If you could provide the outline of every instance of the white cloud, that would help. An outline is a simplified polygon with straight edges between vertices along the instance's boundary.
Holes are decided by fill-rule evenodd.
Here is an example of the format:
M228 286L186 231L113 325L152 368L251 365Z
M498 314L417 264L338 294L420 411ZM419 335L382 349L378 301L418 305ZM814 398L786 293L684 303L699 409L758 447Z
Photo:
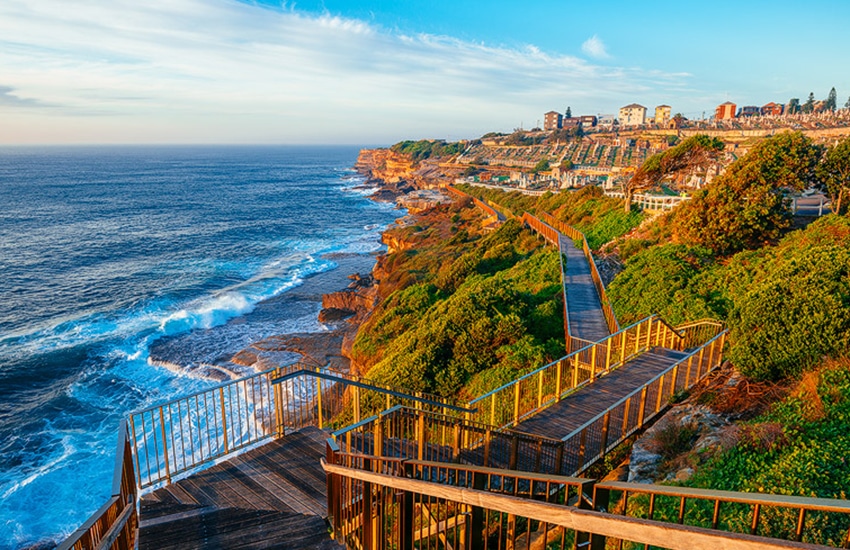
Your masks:
M602 40L596 35L594 35L586 40L581 47L582 51L591 57L597 59L605 59L610 57Z
M27 101L0 101L0 143L29 142L212 142L353 143L386 142L405 137L472 137L489 130L509 130L523 121L529 126L542 112L568 104L592 112L633 99L633 92L683 85L688 77L634 68L602 67L576 57L544 52L533 46L516 49L489 46L435 35L401 36L360 21L328 15L310 16L290 10L272 10L230 0L75 0L4 0L0 5L0 87ZM36 109L35 105L51 105L51 109Z

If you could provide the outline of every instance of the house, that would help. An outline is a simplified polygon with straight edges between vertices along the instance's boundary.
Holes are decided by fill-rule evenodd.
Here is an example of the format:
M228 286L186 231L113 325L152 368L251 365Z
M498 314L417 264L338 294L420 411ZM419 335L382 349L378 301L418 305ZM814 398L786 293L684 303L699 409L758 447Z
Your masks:
M761 114L764 116L782 116L784 109L784 105L771 102L761 107Z
M739 116L745 117L760 116L761 112L760 108L756 106L745 106L741 108Z
M635 103L623 107L619 109L619 114L618 118L621 126L638 126L644 124L646 117L646 107Z
M666 126L669 129L679 129L683 127L687 121L686 117L678 115L669 120Z
M581 126L581 117L563 117L561 127L564 128L573 128Z
M717 107L715 111L715 119L720 120L730 119L734 119L736 115L736 104L731 102L727 101Z
M671 117L671 107L668 105L660 105L655 108L655 113L654 122L660 127L666 127Z
M602 127L609 128L613 127L616 120L616 115L612 114L600 114L596 117L597 119L597 125Z
M562 115L555 111L550 111L544 114L544 131L552 131L558 129L562 127Z
M586 128L589 127L597 127L597 117L592 115L579 116L581 125Z

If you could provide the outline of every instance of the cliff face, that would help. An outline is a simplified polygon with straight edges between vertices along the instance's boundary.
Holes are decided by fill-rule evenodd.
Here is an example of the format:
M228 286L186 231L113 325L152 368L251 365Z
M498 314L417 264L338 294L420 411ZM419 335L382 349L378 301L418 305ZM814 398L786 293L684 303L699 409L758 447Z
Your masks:
M397 153L389 149L362 149L354 168L371 179L378 179L388 183L396 183L412 179L416 168L415 163L405 155Z

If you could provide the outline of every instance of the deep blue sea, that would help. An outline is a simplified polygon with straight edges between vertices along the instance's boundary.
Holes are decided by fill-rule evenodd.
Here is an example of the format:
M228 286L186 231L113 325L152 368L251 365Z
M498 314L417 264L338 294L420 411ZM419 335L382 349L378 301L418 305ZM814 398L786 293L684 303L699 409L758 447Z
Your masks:
M109 498L118 420L131 410L194 390L213 382L148 363L150 346L163 336L188 335L227 323L296 288L309 276L335 268L334 253L365 253L378 251L380 231L400 214L390 206L369 201L351 169L359 149L352 147L269 147L140 147L0 148L0 549L19 548L68 534ZM255 335L242 323L232 347L273 332L322 331L315 317L319 305L289 313L283 308L278 324L266 317ZM178 353L189 357L194 351L189 343Z

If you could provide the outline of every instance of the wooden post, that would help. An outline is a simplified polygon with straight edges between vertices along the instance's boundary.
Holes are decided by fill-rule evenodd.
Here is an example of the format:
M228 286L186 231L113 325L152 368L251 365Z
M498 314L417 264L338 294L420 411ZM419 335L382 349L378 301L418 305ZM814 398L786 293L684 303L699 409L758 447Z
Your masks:
M608 509L610 501L610 490L600 488L594 485L593 504L593 509L597 511L608 512ZM595 534L591 534L590 539L590 550L605 550L606 546L606 536Z
M650 322L647 331L646 339L647 343L647 347L648 349L651 345L652 328L653 324L651 320ZM660 330L656 330L656 339L659 334L660 334Z
M647 392L647 388L648 387L644 386L641 391L640 403L638 413L638 418L637 427L641 427L643 425L645 416L645 411Z
M621 334L621 339L620 362L621 366L625 361L626 349L627 339L626 330L623 330Z
M495 417L496 399L496 395L494 392L491 396L490 419L489 425L495 425Z
M321 378L316 377L317 389L317 400L318 422L318 427L323 430L323 418L322 395Z
M409 491L403 491L399 498L399 550L413 550L414 546L413 536L415 519L414 514L414 495ZM404 464L404 469L405 477L409 478L413 478L413 469L411 464Z
M603 424L601 436L601 451L602 455L606 454L607 450L608 436L610 420L610 410L605 412L603 419Z
M375 421L374 448L373 456L379 457L383 456L384 425L383 418L379 416Z
M424 450L426 443L425 434L425 421L424 414L420 412L417 419L417 437L418 449L417 454L418 460L423 460L424 454Z
M355 423L359 423L361 419L360 396L360 388L354 385L352 389L353 391L354 418Z
M596 377L596 370L597 350L598 346L593 344L591 354L591 368L590 379L592 383Z
M556 378L555 401L559 403L561 396L561 388L562 366L562 362L560 359L557 364L556 371Z
M606 346L606 353L605 368L606 372L610 370L611 366L611 350L613 342L613 339L608 339Z
M282 389L281 384L274 384L272 394L274 398L274 408L275 412L276 428L275 430L277 438L283 437L285 434L283 414L283 406Z
M224 452L227 453L229 452L228 434L225 407L224 390L223 386L219 388L221 411L222 417L222 421L224 440ZM162 413L162 409L160 407L160 413Z
M516 470L517 468L518 457L519 439L518 435L513 435L511 441L509 461L509 470Z
M363 530L363 541L365 548L376 548L374 544L376 535L374 531L375 526L372 521L373 512L372 483L364 481L362 485L363 489L361 525Z
M520 406L520 382L516 381L514 384L515 389L514 394L514 400L513 423L514 427L518 423Z
M636 329L635 346L634 353L636 354L638 353L640 349L641 329L643 323L641 323L637 325ZM650 323L652 322L650 319Z
M661 405L663 396L663 388L664 384L665 374L662 374L659 379L659 387L658 385L656 404L655 411L656 413L661 409Z
M579 458L579 462L578 467L580 469L584 466L585 462L586 445L586 441L587 429L581 431L580 436Z
M630 410L631 400L630 396L626 401L624 407L623 419L621 431L621 438L624 437L628 430L628 425Z
M540 409L542 407L543 399L543 375L545 371L541 370L538 375L538 388L537 405L537 409Z
M486 517L486 510L474 505L471 509L471 527L469 530L469 548L472 550L484 550L486 543L485 525ZM473 489L481 491L486 490L487 480L487 475L479 472L473 472Z

